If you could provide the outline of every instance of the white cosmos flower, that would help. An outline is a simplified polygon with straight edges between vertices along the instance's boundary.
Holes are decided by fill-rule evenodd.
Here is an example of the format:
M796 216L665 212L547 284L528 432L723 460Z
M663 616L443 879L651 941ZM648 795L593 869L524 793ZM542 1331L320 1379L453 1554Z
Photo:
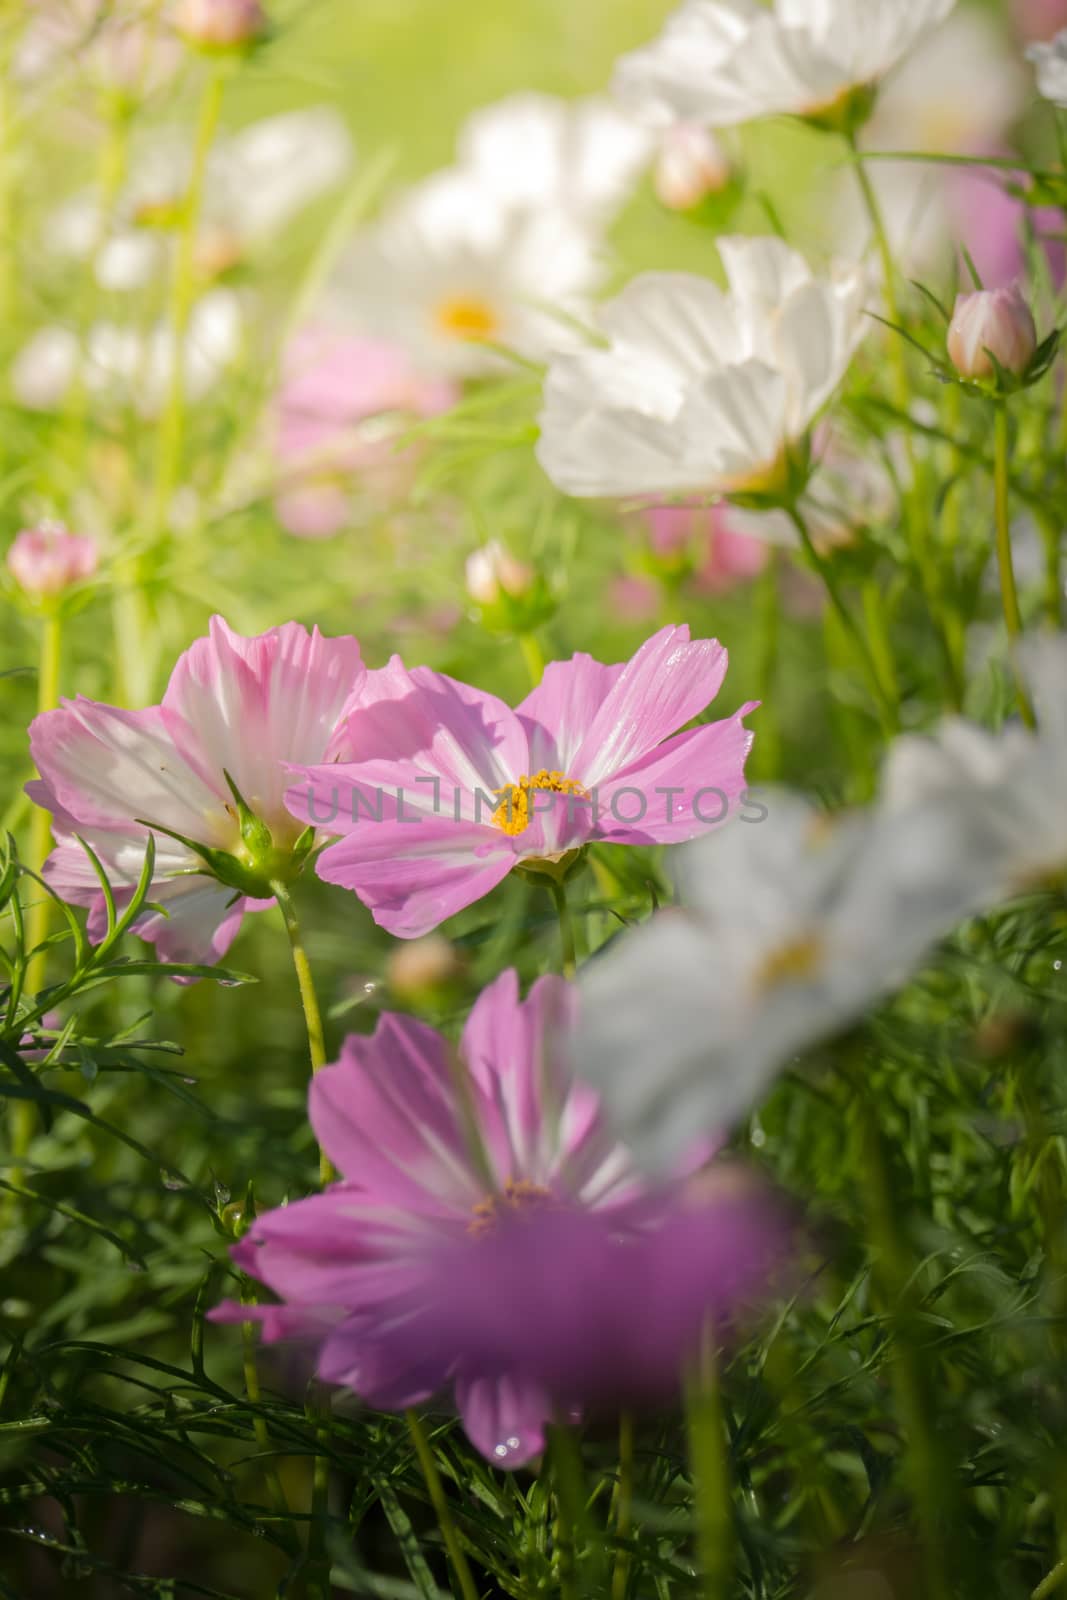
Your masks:
M687 119L721 127L784 112L808 117L829 115L854 92L877 84L911 49L924 34L950 14L956 0L777 0L772 11L753 0L688 0L670 19L657 41L621 59L616 68L614 91L624 106L651 120Z
M726 1127L749 1109L796 1054L849 1025L911 974L939 936L946 934L989 892L988 876L979 864L986 829L979 813L927 805L826 819L797 795L767 793L765 821L740 823L680 851L677 875L688 909L662 911L637 930L623 934L581 974L582 1018L573 1058L582 1075L600 1091L615 1125L646 1164L664 1170L699 1131Z
M1020 653L1039 724L1036 734L1015 723L994 734L961 718L947 718L933 737L910 736L896 741L888 760L884 787L887 804L904 811L925 804L950 815L979 808L985 827L984 861L972 869L985 871L992 882L991 900L1006 898L1067 872L1067 636L1045 635L1027 640Z
M600 276L595 234L560 207L516 207L501 200L475 173L449 168L407 190L368 235L357 242L338 275L335 292L359 327L405 343L425 370L466 376L499 369L502 359L486 346L499 344L535 360L575 338L558 313L580 317Z
M635 182L654 154L653 135L602 96L570 101L538 92L525 92L473 112L458 139L458 162L504 204L520 207L564 209L584 222L609 220L630 195Z
M56 410L78 377L95 399L129 406L149 419L159 414L169 390L174 358L174 341L171 329L162 321L144 332L128 325L103 320L89 329L83 349L76 333L61 327L45 327L36 332L17 354L11 370L11 388L21 403L35 410ZM202 399L217 383L240 352L244 319L239 298L228 290L215 289L202 296L194 305L184 347L184 376L187 395L192 401Z
M202 202L201 233L205 246L228 240L228 258L238 259L271 243L306 208L343 181L353 162L353 144L344 121L333 108L320 106L260 119L216 143L209 159ZM159 136L139 155L106 235L98 197L93 193L78 193L61 204L45 221L44 239L47 250L83 262L95 257L95 274L101 287L111 292L134 292L161 280L168 269L174 238L173 230L159 224L177 211L189 183L192 159L187 138L173 133Z
M704 278L678 273L648 273L637 278L597 316L608 345L554 356L546 379L538 456L546 473L562 490L581 497L737 492L765 487L778 479L789 444L801 438L840 382L863 330L864 277L857 266L836 265L828 278L816 277L802 257L775 238L733 238L717 241L730 289L724 291Z
M1057 34L1050 43L1036 43L1027 50L1027 59L1035 65L1038 90L1042 97L1063 108L1067 108L1067 29Z

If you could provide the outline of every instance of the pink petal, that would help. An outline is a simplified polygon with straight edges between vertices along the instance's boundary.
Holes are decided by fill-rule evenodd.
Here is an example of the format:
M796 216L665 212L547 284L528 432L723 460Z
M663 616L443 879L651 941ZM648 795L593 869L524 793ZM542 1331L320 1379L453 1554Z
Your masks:
M370 1202L423 1216L467 1219L485 1189L474 1170L456 1110L456 1093L443 1037L414 1018L385 1013L371 1038L348 1037L340 1061L319 1071L312 1080L309 1096L309 1117L320 1144L335 1167L360 1188Z
M177 663L163 699L163 715L177 747L207 785L229 798L223 773L228 771L250 807L271 824L284 817L283 795L288 779L282 763L313 763L328 759L345 706L364 673L358 643L350 637L326 638L293 622L250 639L234 633L220 616L211 619L209 637L196 641Z
M260 909L272 903L234 896L234 892L208 876L198 875L173 879L153 886L151 898L166 909L166 915L151 913L137 919L135 930L140 937L154 944L160 960L205 965L215 964L226 955L239 930L246 911Z
M343 754L358 765L374 760L377 771L397 770L397 782L409 782L413 773L429 778L437 777L450 793L455 789L471 797L479 787L489 791L516 780L528 770L529 752L525 733L514 711L497 697L425 668L407 671L395 656L387 668L369 673L363 689L354 702L347 719Z
M147 819L199 840L214 841L226 821L219 793L203 782L177 749L159 707L129 712L79 697L36 718L30 726L31 753L51 796L77 824L131 832L137 819Z
M679 734L600 786L598 837L621 844L678 843L708 832L733 816L746 790L744 767L754 736L741 719L757 706L749 703L733 717Z
M529 737L531 772L543 768L562 771L570 775L574 761L603 703L625 669L623 664L603 665L586 654L577 654L568 661L550 663L546 666L541 682L516 709Z
M502 831L454 825L449 819L428 817L414 826L397 823L372 824L327 849L318 859L316 870L321 879L353 890L370 910L376 923L398 938L416 938L432 931L449 917L484 897L505 878L516 860ZM492 830L499 835L500 845L484 838Z
M468 1438L493 1465L510 1470L520 1468L544 1451L545 1427L552 1417L554 1408L551 1398L543 1388L526 1380L507 1378L486 1378L457 1381L455 1388L456 1401Z
M568 772L590 789L630 767L704 709L715 697L726 673L728 652L715 640L690 641L688 627L667 627L645 642L624 669L595 716Z
M555 1155L555 1128L547 1126L546 1106L551 1106L556 1117L567 1089L557 1053L549 1047L549 1035L564 1026L574 1007L574 994L563 980L549 976L538 980L525 1003L520 1001L517 972L510 968L480 993L463 1030L460 1054L478 1090L500 1178L543 1182Z

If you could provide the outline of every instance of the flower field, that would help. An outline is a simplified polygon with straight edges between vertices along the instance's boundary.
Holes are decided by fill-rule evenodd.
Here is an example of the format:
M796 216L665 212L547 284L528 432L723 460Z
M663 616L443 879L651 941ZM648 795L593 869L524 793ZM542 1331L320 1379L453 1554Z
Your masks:
M30 0L0 13L0 1600L333 1600L1052 1600L1067 1593L1067 383L1067 4L1051 0L518 0L456 12L432 0Z

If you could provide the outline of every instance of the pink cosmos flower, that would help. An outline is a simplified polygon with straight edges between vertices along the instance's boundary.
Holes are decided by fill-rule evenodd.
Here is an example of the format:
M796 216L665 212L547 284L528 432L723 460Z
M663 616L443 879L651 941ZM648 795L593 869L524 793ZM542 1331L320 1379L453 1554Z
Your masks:
M677 553L696 552L696 585L704 592L711 594L725 593L739 584L750 581L761 572L769 556L765 543L731 526L729 505L718 503L710 506L662 506L651 508L645 513L651 547L658 556L667 557Z
M678 733L714 699L726 673L728 652L715 640L690 641L688 627L665 627L645 642L628 663L606 666L583 654L548 666L541 682L514 711L495 696L422 667L408 672L398 658L371 674L348 714L345 741L349 755L341 765L306 765L285 798L294 817L342 836L316 863L320 877L355 891L382 928L401 938L418 937L487 894L520 862L555 861L592 840L631 844L672 843L690 839L726 822L744 794L744 765L753 738L741 720L756 704L746 704L730 718Z
M384 493L397 488L410 467L410 452L398 453L395 446L399 418L416 419L437 415L454 405L459 391L446 380L421 376L407 351L393 342L312 326L299 333L286 351L282 385L277 399L275 447L284 481L275 505L284 528L300 538L327 538L345 525L350 509L350 486L353 476L372 474L377 488Z
M454 1263L471 1281L472 1304L492 1297L480 1271L499 1269L505 1241L543 1236L554 1245L538 1253L539 1278L521 1288L523 1304L539 1299L560 1320L570 1299L573 1335L585 1338L595 1318L581 1303L588 1295L573 1273L579 1255L595 1274L586 1282L598 1292L612 1276L608 1255L649 1228L682 1228L688 1252L684 1267L675 1249L653 1276L674 1281L674 1292L704 1312L732 1280L726 1271L709 1283L709 1229L725 1218L680 1202L677 1185L651 1189L606 1129L596 1095L564 1068L562 1047L576 1005L576 992L558 978L543 977L520 1002L517 975L509 970L481 994L469 1017L459 1048L476 1140L468 1133L448 1043L425 1024L400 1015L383 1015L373 1038L349 1037L339 1062L318 1072L309 1088L309 1112L318 1140L344 1178L325 1192L262 1215L232 1253L238 1265L282 1297L280 1306L224 1305L213 1314L217 1321L261 1320L268 1341L299 1335L315 1343L319 1376L356 1391L370 1406L392 1410L423 1402L451 1384L469 1438L493 1461L515 1468L541 1451L557 1397L527 1359L532 1330L516 1341L517 1363L506 1358L506 1335L491 1318L484 1365L462 1353L463 1335L442 1304L441 1262ZM713 1248L718 1258L762 1260L767 1252L752 1248L751 1230L729 1235L720 1229ZM650 1244L621 1257L643 1274L630 1290L653 1288ZM687 1155L685 1173L708 1161L714 1147L706 1142ZM581 1243L577 1254L559 1248L572 1227ZM698 1215L707 1238L703 1250L693 1236ZM637 1307L625 1308L646 1326L650 1318ZM670 1353L676 1382L681 1345Z
M1016 26L1025 40L1040 41L1050 41L1060 30L1067 27L1067 0L1012 0L1012 11Z
M99 858L120 902L128 899L143 865L150 825L158 828L155 873L149 898L164 909L141 917L136 930L169 961L209 963L222 958L237 933L244 913L269 906L269 879L292 870L292 849L301 831L283 805L286 761L327 761L334 752L344 708L364 673L358 643L350 637L328 639L293 622L248 639L214 616L208 634L180 656L160 705L132 712L79 697L35 719L30 728L31 751L41 777L26 786L33 800L53 813L57 846L43 869L50 886L67 901L90 907L89 936L98 939L106 929L106 908L98 880L76 834L86 840ZM253 850L245 839L226 773L270 835ZM222 856L228 879L219 882L197 850L170 837L166 830Z
M95 573L99 560L98 546L91 537L71 533L59 522L47 521L19 532L7 552L6 563L9 570L25 593L37 599L53 598L69 587L90 577Z

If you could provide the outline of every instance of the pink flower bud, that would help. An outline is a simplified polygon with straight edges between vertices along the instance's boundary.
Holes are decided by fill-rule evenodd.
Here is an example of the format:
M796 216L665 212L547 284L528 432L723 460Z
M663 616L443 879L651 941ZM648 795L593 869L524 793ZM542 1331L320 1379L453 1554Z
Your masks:
M448 985L462 975L463 963L454 946L440 934L431 935L396 947L389 956L386 967L387 980L393 993L403 998L415 999L433 990Z
M232 49L249 44L265 30L267 19L260 0L179 0L175 15L175 29L190 43L208 49Z
M90 537L71 534L61 523L48 521L19 533L8 550L6 560L7 567L21 588L29 595L38 598L55 596L70 586L91 576L97 570L99 555L95 541Z
M1037 347L1037 331L1033 316L1018 286L1014 286L959 295L948 334L948 353L958 372L965 377L975 379L993 377L995 370L991 355L1000 367L1015 376L1022 376L1031 360Z
M666 208L676 211L690 211L711 195L722 193L732 178L731 164L721 144L712 132L695 123L679 122L668 128L664 133L655 171L654 181L657 197Z
M536 576L532 568L512 555L500 542L494 540L470 556L466 563L466 581L469 594L479 604L489 606L498 603L502 592L511 598L517 599L528 593Z

